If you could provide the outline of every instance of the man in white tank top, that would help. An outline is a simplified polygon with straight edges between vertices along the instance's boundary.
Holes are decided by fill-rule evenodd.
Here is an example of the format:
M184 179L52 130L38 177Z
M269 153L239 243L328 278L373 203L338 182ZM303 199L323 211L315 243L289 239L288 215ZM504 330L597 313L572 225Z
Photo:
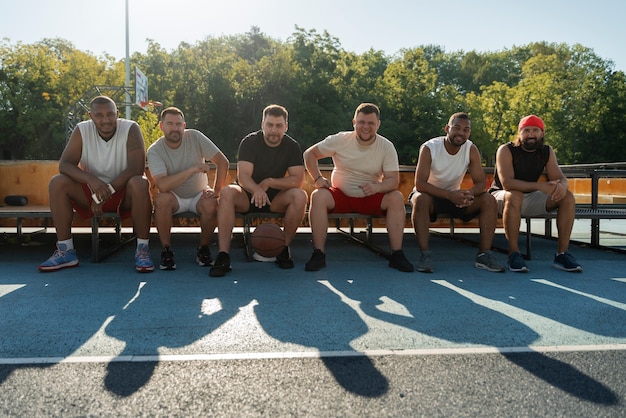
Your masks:
M78 266L79 262L74 247L71 229L74 210L85 219L101 215L105 212L116 212L123 218L132 217L134 231L137 236L137 249L135 255L135 263L137 272L150 272L154 270L148 245L152 208L148 182L144 175L146 153L143 136L137 123L124 119L118 119L118 111L115 103L110 97L98 96L92 100L89 113L90 119L79 123L72 133L59 162L59 174L52 178L49 185L50 206L57 235L57 248L53 255L39 266L39 271L48 272Z
M433 272L432 256L429 246L429 223L437 219L437 214L445 214L468 221L478 216L480 231L479 250L474 263L476 268L502 273L506 269L495 258L491 249L497 218L497 205L495 200L486 190L486 179L478 149L470 140L471 124L469 117L466 113L460 112L452 115L445 129L447 135L431 139L421 146L415 175L415 187L409 198L412 205L412 220L420 251L420 258L417 266L418 272ZM462 189L462 182L468 169L474 186L466 190Z

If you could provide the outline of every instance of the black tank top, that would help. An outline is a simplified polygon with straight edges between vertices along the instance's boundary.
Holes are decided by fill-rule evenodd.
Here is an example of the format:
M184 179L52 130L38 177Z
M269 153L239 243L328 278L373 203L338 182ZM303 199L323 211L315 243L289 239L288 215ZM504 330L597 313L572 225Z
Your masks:
M550 156L550 145L545 145L532 152L528 152L510 142L506 145L512 155L512 161L514 172L514 178L529 182L536 182L543 173ZM494 175L494 181L489 191L502 190L503 188L497 172L497 166Z

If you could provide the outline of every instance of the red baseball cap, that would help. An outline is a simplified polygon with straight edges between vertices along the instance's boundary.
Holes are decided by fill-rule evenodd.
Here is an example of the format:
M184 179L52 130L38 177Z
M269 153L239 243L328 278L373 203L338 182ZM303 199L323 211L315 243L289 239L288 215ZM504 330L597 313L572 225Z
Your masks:
M530 126L534 126L538 127L542 130L545 130L545 126L543 120L537 116L535 115L530 115L521 119L518 126L518 130L520 131L524 128Z

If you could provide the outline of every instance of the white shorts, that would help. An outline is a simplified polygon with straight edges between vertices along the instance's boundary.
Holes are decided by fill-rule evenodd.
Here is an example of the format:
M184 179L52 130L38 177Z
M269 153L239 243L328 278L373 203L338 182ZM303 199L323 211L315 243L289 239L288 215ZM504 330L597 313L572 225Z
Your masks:
M525 193L524 196L521 209L521 217L529 217L545 215L553 212L551 212L546 210L546 206L548 195L540 191L534 191L529 193ZM505 190L498 190L491 193L496 199L498 206L498 211L500 215L502 215L504 206L504 199L506 192Z
M202 196L203 192L198 193L196 196L189 198L182 198L175 193L171 192L176 198L179 205L178 210L173 214L177 214L187 212L191 212L197 214L197 209L196 207L198 202Z

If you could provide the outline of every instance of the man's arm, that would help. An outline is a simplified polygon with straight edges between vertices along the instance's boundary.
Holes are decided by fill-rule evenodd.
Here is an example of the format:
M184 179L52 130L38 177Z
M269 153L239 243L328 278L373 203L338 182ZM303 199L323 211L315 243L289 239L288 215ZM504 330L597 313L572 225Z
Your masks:
M484 170L482 166L481 158L478 149L475 145L471 146L470 153L469 174L473 181L473 185L470 191L473 197L478 196L486 192L486 178Z
M169 192L175 189L195 173L207 173L211 168L205 163L197 163L197 164L177 173L170 174L166 173L158 174L153 176L153 179L160 192Z
M432 160L432 156L430 150L427 146L422 145L418 159L418 163L416 167L415 182L415 187L418 192L427 194L431 196L449 200L458 207L466 207L470 205L473 199L472 191L456 190L452 191L439 188L428 182L430 175ZM472 160L472 155L470 151L470 165ZM485 185L483 180L483 191ZM480 164L479 159L477 164ZM480 158L478 154L478 159Z
M271 188L280 190L284 190L292 188L301 188L304 182L304 166L299 165L297 166L288 167L286 176L281 178L267 178L261 181L260 185L266 192L268 188Z
M445 199L451 200L451 192L437 187L428 182L430 175L432 160L432 156L430 150L427 146L423 145L421 146L415 173L415 187L418 192Z
M546 167L546 172L548 179L548 183L552 185L552 190L548 193L552 200L556 202L560 201L566 194L568 190L568 181L558 164L557 158L551 146L550 148L550 155Z
M79 128L77 126L73 131L67 144L60 158L59 165L59 173L66 175L76 181L84 184L88 183L94 176L86 172L78 167L82 153L82 135Z
M136 123L133 123L130 128L128 135L126 146L127 150L127 168L120 173L111 183L115 190L120 190L126 187L128 180L132 177L137 175L141 176L145 173L146 157L146 153L144 141L140 128Z
M315 181L322 176L320 169L319 171L318 163L319 159L324 158L323 154L319 150L317 143L306 150L303 155L305 167L311 178Z
M213 189L216 196L220 196L219 195L226 181L228 173L229 167L229 161L225 155L220 151L210 160L216 167L216 174Z

